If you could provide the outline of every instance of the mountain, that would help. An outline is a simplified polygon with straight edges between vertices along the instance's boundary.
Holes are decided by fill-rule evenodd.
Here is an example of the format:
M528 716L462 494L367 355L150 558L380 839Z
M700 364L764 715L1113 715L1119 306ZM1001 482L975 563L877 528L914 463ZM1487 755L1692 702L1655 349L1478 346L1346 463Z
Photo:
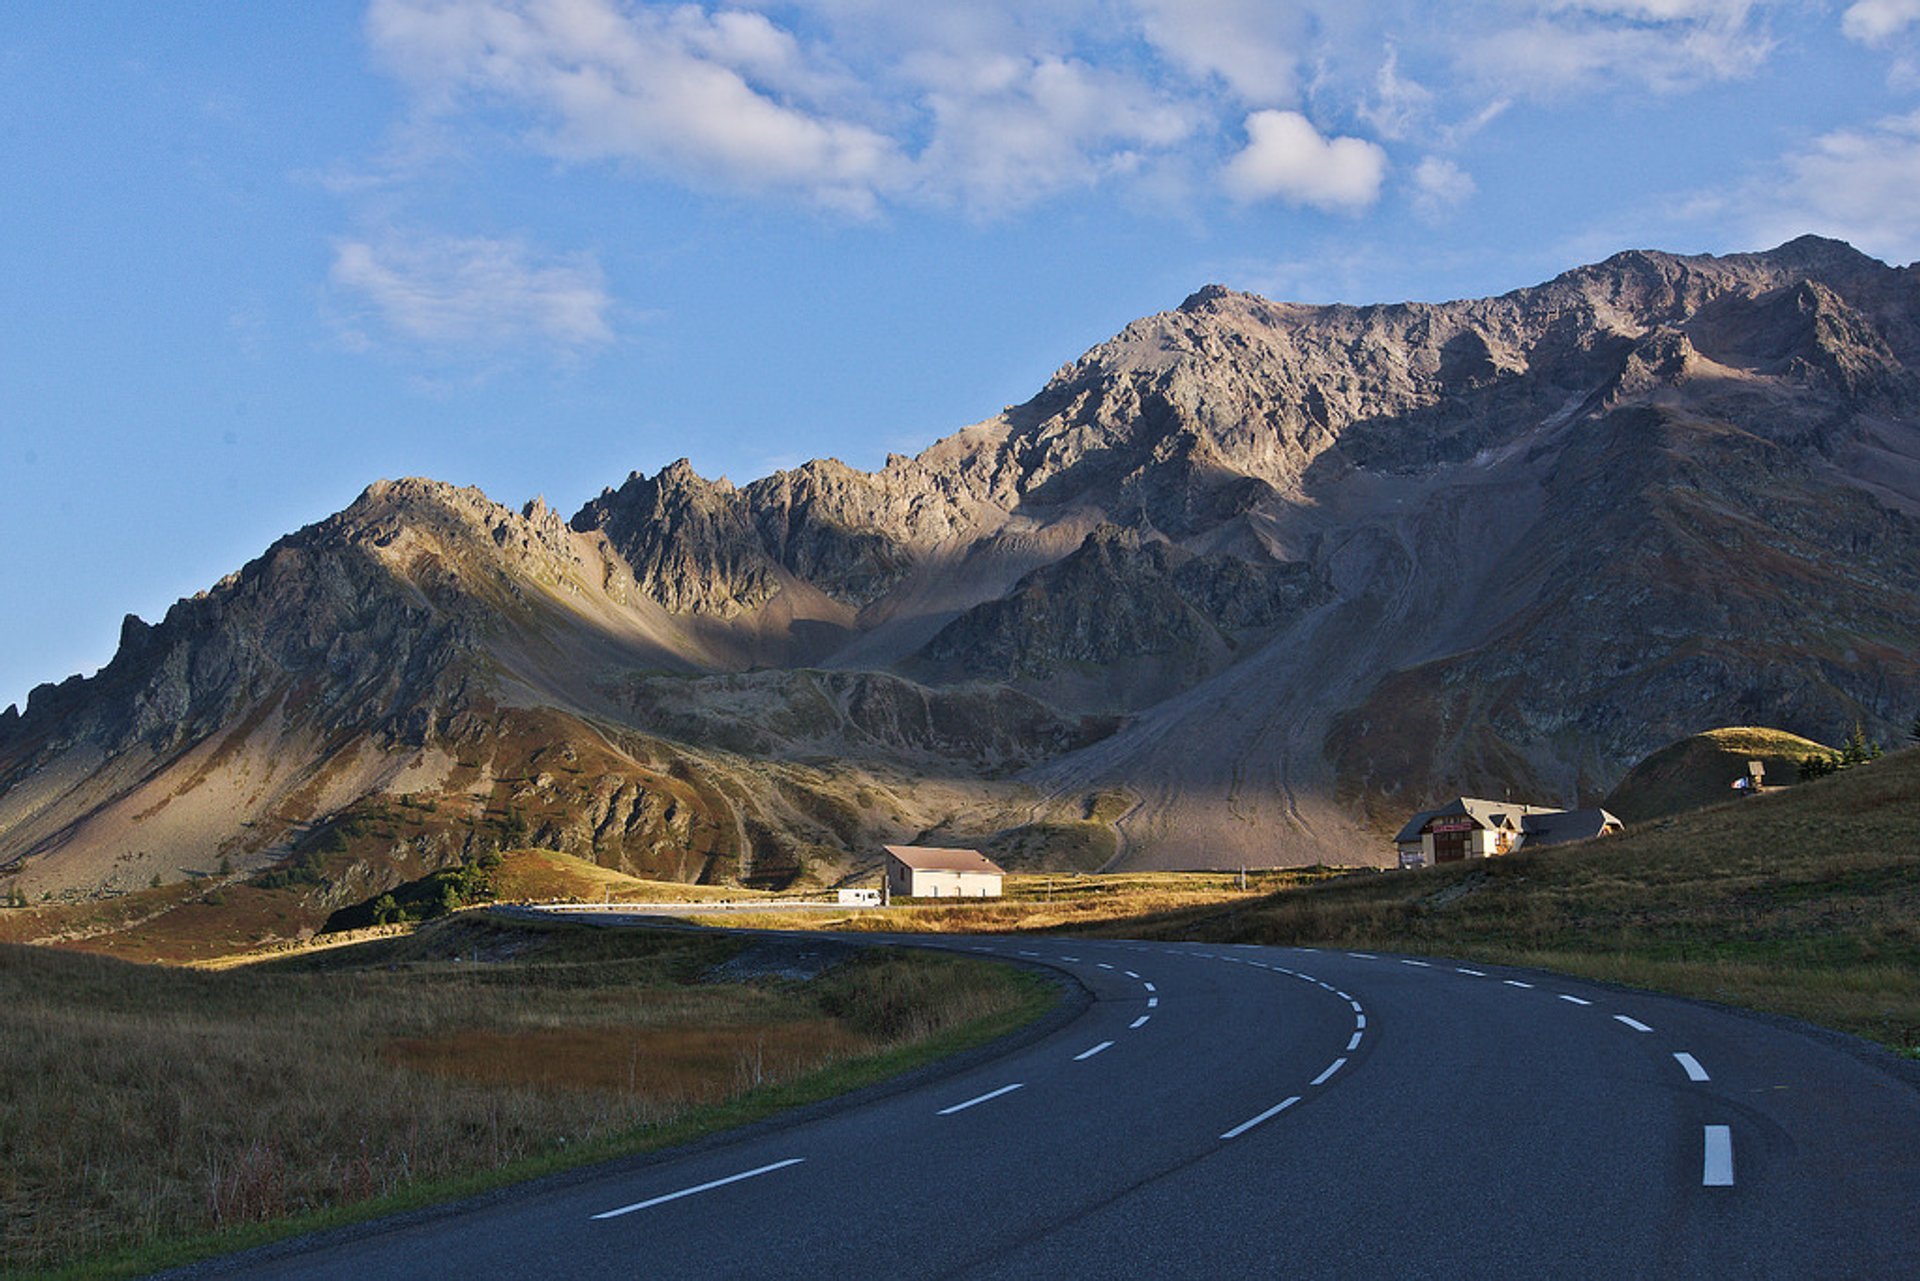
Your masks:
M639 875L774 882L859 867L883 839L967 839L1024 860L1139 867L1380 861L1383 831L1435 796L1507 789L1545 803L1597 801L1648 751L1708 726L1760 721L1831 741L1855 724L1891 740L1920 706L1920 276L1809 236L1764 253L1689 257L1635 250L1493 299L1358 307L1286 305L1211 285L1065 365L1032 399L870 474L824 459L738 487L677 464L606 490L566 521L538 500L517 511L431 480L383 482L150 626L129 618L115 660L0 715L0 873L31 895L125 890L207 872L224 856L239 876L303 859L328 910L483 847L533 841Z

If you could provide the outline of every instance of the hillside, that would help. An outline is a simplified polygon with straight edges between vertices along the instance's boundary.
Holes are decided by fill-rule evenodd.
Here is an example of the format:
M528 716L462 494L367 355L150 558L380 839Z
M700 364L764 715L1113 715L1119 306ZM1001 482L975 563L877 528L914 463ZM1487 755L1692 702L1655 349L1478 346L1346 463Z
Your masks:
M1750 761L1762 761L1767 787L1785 787L1800 783L1799 762L1808 756L1828 754L1832 749L1801 736L1759 727L1728 727L1690 736L1656 752L1631 769L1607 797L1605 807L1628 823L1640 823L1735 799L1731 783L1746 776Z
M1270 896L1262 905L1122 922L1112 929L1131 937L1172 937L1385 950L1530 965L1784 1013L1859 1034L1920 1057L1920 750L1908 750L1779 792L1659 820L1603 840L1473 863L1349 878Z
M872 864L879 844L935 833L989 844L1030 866L1223 867L1379 861L1382 833L1435 794L1505 792L1563 804L1605 797L1636 760L1704 726L1763 722L1831 742L1856 723L1892 742L1920 705L1920 277L1810 236L1765 253L1693 258L1636 250L1493 299L1365 307L1290 305L1210 286L1070 362L1031 399L869 474L828 459L738 486L677 464L608 489L571 516L425 480L384 481L151 625L129 617L113 662L0 713L0 891L55 897L110 894L321 860L319 894L335 909L490 850L531 841L638 877L769 885L827 881Z

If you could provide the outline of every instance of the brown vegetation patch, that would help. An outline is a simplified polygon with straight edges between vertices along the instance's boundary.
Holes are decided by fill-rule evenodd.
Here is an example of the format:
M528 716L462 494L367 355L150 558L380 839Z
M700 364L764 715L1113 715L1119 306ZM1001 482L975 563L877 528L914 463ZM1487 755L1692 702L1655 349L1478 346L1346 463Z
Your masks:
M668 1103L714 1103L743 1086L791 1078L832 1061L873 1049L872 1043L830 1018L764 1024L653 1028L569 1027L518 1030L466 1029L423 1038L396 1038L382 1051L390 1062L412 1070L493 1085L618 1091Z

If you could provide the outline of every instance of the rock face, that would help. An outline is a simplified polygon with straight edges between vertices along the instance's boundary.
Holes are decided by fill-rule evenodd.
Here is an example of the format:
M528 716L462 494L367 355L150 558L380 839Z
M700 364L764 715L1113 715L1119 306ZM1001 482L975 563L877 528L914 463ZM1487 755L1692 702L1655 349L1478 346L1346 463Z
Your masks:
M1442 304L1306 307L1209 286L1066 365L1032 400L869 474L826 460L737 487L679 464L605 492L566 522L539 502L518 511L432 481L385 482L151 626L129 619L116 660L96 677L38 689L23 714L0 715L0 873L32 891L126 887L228 854L247 869L294 856L337 816L402 797L442 818L411 847L441 858L509 834L672 876L834 874L886 839L973 836L1045 861L1045 842L1011 837L1107 815L1119 867L1379 861L1379 831L1435 796L1510 788L1544 802L1595 802L1652 748L1715 725L1762 722L1831 742L1856 723L1891 741L1920 707L1920 278L1832 242L1806 237L1769 252L1716 258L1629 252L1502 297ZM541 734L595 759L582 777L533 762Z

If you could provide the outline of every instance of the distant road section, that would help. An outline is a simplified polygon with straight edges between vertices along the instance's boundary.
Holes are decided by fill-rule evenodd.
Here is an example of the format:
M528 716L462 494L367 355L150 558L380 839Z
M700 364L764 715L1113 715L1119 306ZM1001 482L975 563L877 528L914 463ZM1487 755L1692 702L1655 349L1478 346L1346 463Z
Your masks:
M652 902L624 902L565 904L503 905L488 910L531 917L558 917L617 923L624 919L637 923L650 919L731 913L805 911L861 912L882 910L874 905L846 904L823 900L738 901L734 900Z
M197 1275L330 1279L421 1276L760 1277L1914 1277L1920 1254L1920 1091L1840 1039L1675 999L1441 958L1254 947L953 936L892 939L1058 968L1096 997L1080 1018L1005 1056L797 1123L547 1182L404 1222L346 1231L197 1268Z

